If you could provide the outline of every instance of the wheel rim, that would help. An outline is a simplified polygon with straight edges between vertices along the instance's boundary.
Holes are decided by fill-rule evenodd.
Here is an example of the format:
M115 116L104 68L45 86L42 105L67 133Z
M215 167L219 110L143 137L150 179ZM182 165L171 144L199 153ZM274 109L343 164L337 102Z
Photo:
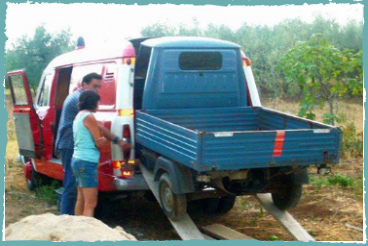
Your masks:
M171 212L173 209L174 203L174 199L173 194L170 188L167 184L168 183L163 183L161 189L161 196L162 206L169 212Z

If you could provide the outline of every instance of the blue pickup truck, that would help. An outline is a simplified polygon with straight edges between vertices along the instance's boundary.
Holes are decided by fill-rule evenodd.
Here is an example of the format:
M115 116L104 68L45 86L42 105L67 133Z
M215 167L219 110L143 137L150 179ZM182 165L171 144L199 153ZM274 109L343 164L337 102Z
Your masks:
M340 155L341 132L338 128L262 107L259 98L250 66L251 62L240 49L239 45L229 42L209 38L169 37L148 39L140 44L137 59L134 89L136 153L144 166L153 172L155 179L159 184L159 196L165 215L174 220L179 220L186 212L188 202L197 202L207 211L221 213L229 211L234 205L236 196L264 193L271 193L275 205L283 210L296 206L301 197L303 184L308 183L308 166L315 165L320 168L337 163Z

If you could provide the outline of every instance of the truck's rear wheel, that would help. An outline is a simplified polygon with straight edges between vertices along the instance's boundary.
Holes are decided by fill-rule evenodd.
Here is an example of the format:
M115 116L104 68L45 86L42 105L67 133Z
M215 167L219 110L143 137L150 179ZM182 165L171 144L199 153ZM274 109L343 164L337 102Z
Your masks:
M204 199L202 205L203 203L203 211L206 213L215 214L213 213L219 214L223 214L228 212L233 208L235 204L236 198L235 196L223 196L225 197L218 198L214 198Z
M203 207L203 212L205 213L212 214L217 213L217 212L219 205L220 198L207 198L209 199L204 199L202 203Z
M217 212L223 214L228 212L234 207L236 199L236 196L224 196L226 197L221 197L219 200L219 204L217 210Z
M159 184L159 196L161 205L163 210L167 217L168 217L173 220L179 220L183 218L186 213L187 209L187 203L185 195L183 194L178 195L173 192L173 186L169 176L166 172L160 177Z
M272 193L272 198L275 205L281 210L285 210L296 207L296 206L300 200L302 195L302 184L297 184L293 174L290 175L286 176L284 180L285 180L286 187L282 189L281 189L276 193Z

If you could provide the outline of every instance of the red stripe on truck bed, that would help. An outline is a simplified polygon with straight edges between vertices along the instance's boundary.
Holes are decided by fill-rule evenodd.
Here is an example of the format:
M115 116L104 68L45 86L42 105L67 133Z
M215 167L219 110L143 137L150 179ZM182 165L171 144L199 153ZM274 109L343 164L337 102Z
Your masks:
M276 157L280 157L282 154L283 146L285 135L285 131L277 131L276 134L274 146L273 156Z

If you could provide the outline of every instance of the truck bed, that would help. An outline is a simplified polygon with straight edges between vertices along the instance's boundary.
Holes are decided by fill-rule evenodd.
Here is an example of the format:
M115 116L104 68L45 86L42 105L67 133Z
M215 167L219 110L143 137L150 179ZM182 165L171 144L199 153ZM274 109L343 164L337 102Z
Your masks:
M213 170L236 170L258 168L264 168L282 166L323 164L328 163L337 163L340 155L339 151L341 140L341 133L338 128L297 117L262 107L240 107L236 108L190 109L160 110L136 111L136 135L137 143L146 148L172 159L197 171L202 172Z

